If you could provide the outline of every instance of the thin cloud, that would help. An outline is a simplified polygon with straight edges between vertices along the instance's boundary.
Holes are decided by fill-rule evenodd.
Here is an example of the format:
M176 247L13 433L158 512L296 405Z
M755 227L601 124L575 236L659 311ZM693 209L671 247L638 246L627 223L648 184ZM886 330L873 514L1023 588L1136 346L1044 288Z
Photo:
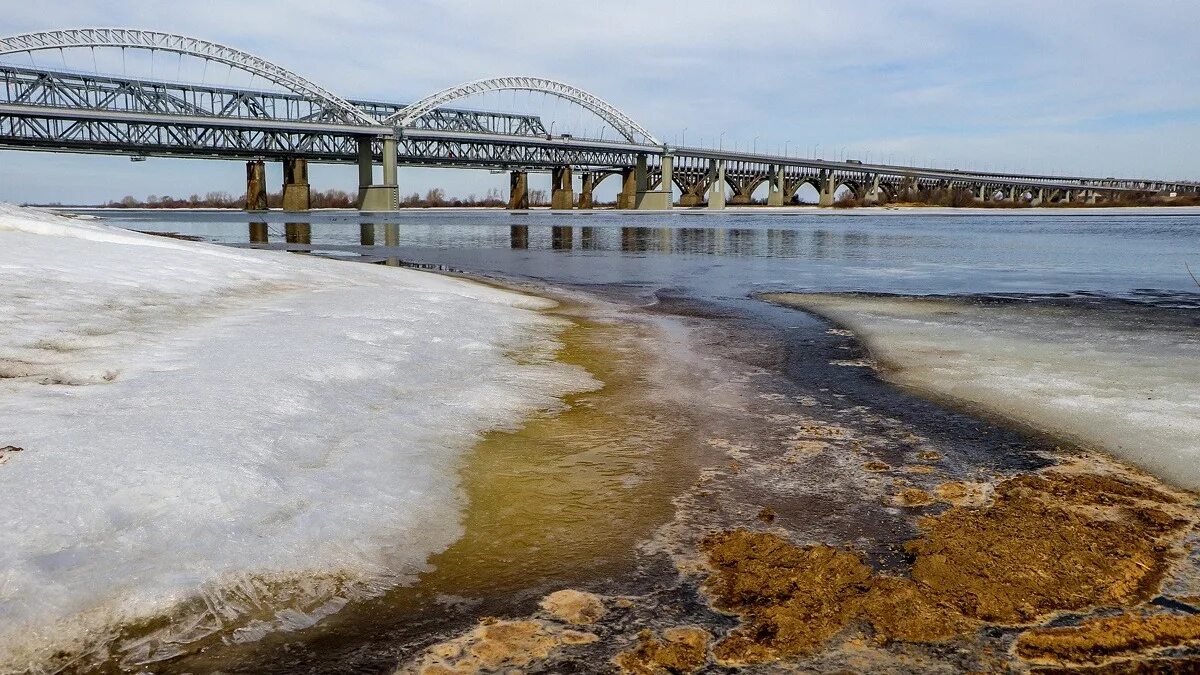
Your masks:
M610 100L663 138L716 139L724 132L726 146L790 147L793 153L815 145L858 153L905 150L927 157L952 157L961 166L986 166L1019 161L1042 169L1187 177L1195 172L1192 148L1200 146L1200 129L1183 121L1200 116L1200 70L1182 66L1200 61L1192 3L1179 1L1059 3L916 0L862 0L851 7L819 2L745 2L735 5L723 1L566 3L544 0L486 3L468 0L419 0L395 4L373 0L173 3L68 0L51 5L21 4L6 8L6 32L84 25L126 25L187 33L234 45L280 63L345 96L411 101L444 87L490 74L537 74L570 82ZM145 171L128 170L91 178L102 159L70 157L67 165L80 167L78 181L66 183L36 172L46 163L6 152L0 165L1 199L97 199L144 191ZM240 188L239 172L229 164L155 160L155 182L177 185L172 194ZM483 184L503 184L495 175L403 170L404 190L425 190L436 179L452 193L481 192ZM322 174L342 187L353 186L354 172L331 169Z

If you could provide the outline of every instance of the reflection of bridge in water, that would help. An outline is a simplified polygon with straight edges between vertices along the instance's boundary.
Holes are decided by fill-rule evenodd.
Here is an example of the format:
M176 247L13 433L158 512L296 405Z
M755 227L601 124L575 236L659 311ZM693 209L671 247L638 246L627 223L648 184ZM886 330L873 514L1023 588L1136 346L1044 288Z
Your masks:
M855 256L846 251L912 246L914 237L899 233L870 233L833 229L802 230L781 228L634 227L514 224L505 232L498 228L490 228L471 242L469 248L500 248L585 253L589 251L646 254L820 259ZM253 246L303 252L325 252L398 265L402 246L407 253L415 243L402 236L400 223L360 223L359 244L313 243L311 222L286 222L282 233L274 232L274 242L267 222L250 222L248 242Z
M611 103L571 85L536 77L499 77L453 86L410 104L344 99L302 76L244 51L191 37L131 29L88 28L40 32L0 38L0 57L72 50L95 50L120 50L122 65L127 51L172 54L240 71L278 88L278 92L101 72L98 65L89 73L0 62L0 148L62 152L247 160L247 210L266 209L265 161L282 161L284 210L309 209L308 162L351 163L359 167L359 207L382 212L398 208L398 166L477 168L510 172L510 209L529 207L528 172L545 171L552 175L551 208L591 209L596 188L610 177L619 181L618 208L667 209L674 205L724 208L726 204L748 204L764 185L767 205L792 204L802 187L811 186L823 206L831 205L840 190L868 203L950 191L981 201L1089 203L1123 194L1196 194L1200 185L1193 182L991 172L841 161L665 144ZM452 103L498 90L533 92L558 98L600 119L613 136L593 138L547 127L539 116L459 109ZM376 178L375 165L382 165L382 180Z

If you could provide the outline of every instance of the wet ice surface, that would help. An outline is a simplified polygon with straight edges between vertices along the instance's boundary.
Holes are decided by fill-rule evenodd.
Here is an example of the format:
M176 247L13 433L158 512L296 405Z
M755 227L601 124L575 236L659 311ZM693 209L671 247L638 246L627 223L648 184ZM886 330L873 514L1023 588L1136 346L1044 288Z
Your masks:
M0 213L0 444L24 448L0 467L5 514L0 534L0 671L23 670L55 649L95 649L78 666L111 650L127 663L151 662L177 654L181 645L222 630L233 641L312 624L353 599L408 580L459 534L458 458L484 430L510 427L536 411L555 408L562 394L594 386L586 373L550 361L561 322L533 312L546 302L453 279L403 270L345 265L287 254L251 252L135 234L3 206ZM171 612L173 619L133 640L117 641L117 626Z
M1043 431L1110 452L1184 488L1200 489L1200 314L1189 297L1155 297L1149 301L1166 307L1096 298L918 298L859 295L782 295L768 297L809 309L852 329L864 340L887 379L931 394L969 403Z

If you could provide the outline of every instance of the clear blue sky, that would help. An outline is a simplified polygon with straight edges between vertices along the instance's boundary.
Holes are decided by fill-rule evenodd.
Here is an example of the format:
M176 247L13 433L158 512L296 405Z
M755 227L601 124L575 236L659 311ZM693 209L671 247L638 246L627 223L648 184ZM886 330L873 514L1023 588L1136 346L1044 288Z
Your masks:
M72 0L39 4L2 0L5 33L80 26L124 26L184 33L239 47L303 74L343 96L409 101L462 81L503 74L532 74L566 81L606 98L666 141L713 144L723 133L725 145L817 154L1008 170L1200 178L1200 15L1194 3L1174 0L1108 1L860 0L854 3L702 0L649 2L475 1L270 0L185 2ZM120 158L0 152L0 200L91 202L124 196L244 190L241 162L162 160L132 163ZM504 185L506 177L482 172L401 169L402 191L423 191L434 185L462 195ZM314 188L354 188L357 175L351 167L321 166L311 171Z

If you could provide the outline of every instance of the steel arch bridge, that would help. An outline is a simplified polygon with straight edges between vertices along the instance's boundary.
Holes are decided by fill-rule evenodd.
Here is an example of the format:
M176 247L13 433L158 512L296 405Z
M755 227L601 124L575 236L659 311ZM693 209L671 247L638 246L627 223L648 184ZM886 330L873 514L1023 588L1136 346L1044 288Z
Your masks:
M290 187L299 208L307 206L307 161L357 163L360 168L360 202L365 209L384 210L397 206L397 165L465 167L513 171L511 207L523 207L527 170L551 171L554 177L554 203L568 209L574 202L572 170L583 172L580 206L591 205L591 190L609 175L622 176L621 207L670 208L676 186L684 204L723 207L730 192L729 203L748 203L756 188L768 184L768 204L787 204L802 185L812 184L827 205L837 191L847 189L865 201L920 190L970 190L977 198L1040 201L1091 199L1119 193L1197 192L1200 186L1186 182L980 172L870 164L666 145L616 106L575 86L544 78L517 76L482 79L445 89L411 104L345 99L288 69L248 52L195 37L127 28L78 28L0 37L0 147L42 151L235 159L248 159L248 207L265 203L262 160L282 160L286 164L285 207ZM99 48L170 52L229 66L271 83L281 92L21 66L3 62L3 56L52 50ZM597 116L616 131L619 138L607 140L550 134L538 116L449 108L451 103L487 92L508 90L541 92L566 101ZM372 165L383 163L383 181L375 182Z
M537 77L512 76L478 80L442 90L409 106L383 121L402 127L407 127L426 114L455 100L487 92L511 90L529 91L549 94L571 102L595 114L612 126L629 142L662 145L650 132L614 106L587 92L565 83Z

